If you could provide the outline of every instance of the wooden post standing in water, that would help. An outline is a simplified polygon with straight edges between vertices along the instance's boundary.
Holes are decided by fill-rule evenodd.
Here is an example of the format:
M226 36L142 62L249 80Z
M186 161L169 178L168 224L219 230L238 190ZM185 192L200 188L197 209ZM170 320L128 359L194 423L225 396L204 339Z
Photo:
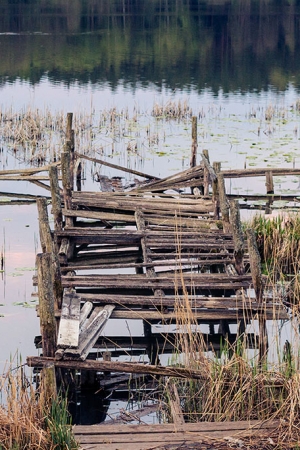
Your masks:
M57 166L52 165L49 169L49 175L51 191L52 205L52 212L54 219L54 226L56 231L58 231L62 230L62 215L61 200L60 189L58 179L58 173Z
M222 173L218 173L217 175L218 183L219 201L221 213L222 214L223 226L224 232L228 232L230 228L229 209L228 203L226 195L224 179Z
M49 361L41 371L41 398L46 412L48 410L51 408L52 401L56 398L57 392L56 378L55 371L55 367L54 363L50 362Z
M198 145L197 140L197 118L198 117L194 116L192 118L192 147L191 154L190 167L194 167L196 166L197 150Z
M208 167L209 165L209 154L208 150L204 149L202 153L203 159L206 163L205 165L204 163L204 195L208 196L209 194L209 185L210 175Z
M274 190L273 175L272 171L266 171L266 193L269 194L274 194Z
M71 202L72 196L71 174L70 167L70 161L71 157L70 150L66 145L65 150L61 155L61 164L62 176L63 192L64 202L65 208L71 210L72 208ZM67 216L66 219L66 226L73 226L75 220L71 217Z
M244 236L242 230L241 222L240 217L240 210L238 201L236 199L230 203L230 221L232 229L233 234L234 246L235 268L238 274L240 275L244 274L244 265L243 261L244 253Z
M53 287L55 309L60 309L62 303L63 291L61 279L61 274L59 261L57 255L55 251L50 229L49 222L47 207L47 202L45 198L38 198L37 203L39 218L39 226L40 240L42 248L43 253L47 253L51 254L52 258L52 262L49 267L49 271L51 272Z
M271 214L272 210L272 206L273 204L274 198L272 194L274 194L274 190L273 175L272 171L266 171L266 192L269 197L266 206L266 214Z
M70 153L70 178L71 190L75 189L74 188L74 177L75 153L74 155L75 147L75 136L74 131L72 128L73 117L73 113L67 113L67 117L66 138L66 142L65 147Z
M216 175L216 179L212 180L212 202L213 200L215 206L214 217L215 219L219 219L220 213L219 194L218 180L217 176L221 169L221 163L219 162L214 162L213 165L213 169Z
M52 253L43 253L37 255L38 290L39 301L40 324L42 339L43 356L54 357L56 349L56 323L54 311L54 302L53 283L50 269L52 262Z
M261 269L261 260L257 246L254 230L248 228L246 232L247 236L248 248L249 253L250 265L254 291L255 291L257 301L261 304L263 303L263 285ZM267 357L268 345L268 338L266 326L266 320L259 314L259 360L261 365L265 361Z

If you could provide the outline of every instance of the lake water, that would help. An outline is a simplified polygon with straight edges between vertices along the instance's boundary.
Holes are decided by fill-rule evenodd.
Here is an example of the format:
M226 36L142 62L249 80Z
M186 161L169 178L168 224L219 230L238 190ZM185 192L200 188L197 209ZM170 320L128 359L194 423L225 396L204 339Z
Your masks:
M0 169L30 167L28 152L34 153L31 141L19 146L5 137L7 125L31 111L41 116L64 117L68 111L74 112L77 150L120 164L160 176L188 167L191 143L190 114L197 115L199 149L208 148L212 161L221 161L224 168L263 167L271 166L300 167L299 141L300 77L300 2L263 1L125 0L2 1L0 7L0 106L1 110L0 151ZM39 327L31 296L33 270L39 246L36 206L8 206L0 205L0 249L5 255L5 271L0 274L1 303L0 334L0 370L18 351L23 357L36 352L32 341ZM42 138L47 145L47 161L63 147L63 136L58 125L56 130L47 130ZM179 105L189 108L182 121L152 116L159 106L169 110ZM256 185L250 179L233 181L228 187L232 192L246 191L255 193L264 188L264 179ZM32 185L2 181L0 192L47 193ZM283 179L275 179L275 192L299 194L299 178ZM87 166L85 188L100 189L91 180L96 168ZM113 109L118 119L115 129L111 130L109 122ZM102 166L100 173L111 176L117 173Z

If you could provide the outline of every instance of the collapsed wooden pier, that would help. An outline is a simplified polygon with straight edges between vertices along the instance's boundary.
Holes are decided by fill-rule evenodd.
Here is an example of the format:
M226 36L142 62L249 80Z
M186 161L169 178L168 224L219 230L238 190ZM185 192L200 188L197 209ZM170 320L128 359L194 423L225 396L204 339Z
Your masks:
M202 163L180 173L161 179L149 179L126 191L117 189L106 192L85 192L74 189L74 172L77 167L77 187L80 187L80 157L75 155L71 137L61 156L62 189L60 185L57 165L49 166L54 230L50 229L46 199L38 198L41 247L44 252L37 256L38 275L33 279L38 288L41 336L36 337L36 346L42 348L42 356L26 358L30 366L59 374L61 384L65 378L70 382L70 370L81 371L81 383L92 380L91 384L96 388L115 389L118 384L146 376L169 376L201 379L203 372L163 364L161 355L182 351L180 335L190 338L186 328L192 324L194 332L200 335L203 343L202 351L220 352L224 346L234 346L238 339L243 339L247 348L258 348L261 361L265 356L268 348L266 326L266 320L288 319L288 314L277 298L265 292L259 257L252 231L242 232L238 201L229 202L225 191L224 178L217 165L211 166L207 154L203 154ZM112 319L139 321L143 327L142 335L104 334ZM249 331L248 324L256 320L260 328L257 333ZM125 356L128 361L119 361L120 356ZM79 427L78 434L86 434Z

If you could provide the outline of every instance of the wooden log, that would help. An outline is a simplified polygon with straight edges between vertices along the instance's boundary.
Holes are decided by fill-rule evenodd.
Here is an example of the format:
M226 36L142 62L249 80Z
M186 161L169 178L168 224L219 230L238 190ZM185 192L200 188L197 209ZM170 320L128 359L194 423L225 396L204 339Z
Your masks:
M249 257L251 273L252 280L255 293L258 302L261 302L263 297L263 282L261 268L261 260L257 246L255 234L253 229L247 229L246 231L247 237Z
M48 165L45 166L35 167L24 169L16 169L4 170L0 170L0 175L30 175L35 174L41 172L45 172L49 170L50 166ZM57 166L60 165L60 162L56 162L58 163L52 163Z
M37 198L36 202L37 202L38 213L39 219L39 231L40 241L43 253L47 252L52 253L53 251L53 244L50 227L49 228L49 223L47 207L47 200L44 198Z
M49 222L47 206L47 202L45 198L38 198L37 202L39 218L39 224L40 240L42 248L43 253L51 253L51 264L49 268L52 278L54 298L54 303L55 309L59 309L61 307L63 292L62 284L61 279L61 275L60 266L57 254L54 250L54 246L50 229Z
M73 118L73 114L74 113L70 112L68 114L67 112L67 117L66 134L66 140L67 140L71 141L72 125Z
M140 186L132 190L131 192L159 192L164 190L185 188L204 184L203 183L203 169L202 165L197 165L197 166L164 178L160 180L150 182L143 186Z
M50 178L46 175L0 175L0 181L40 181L40 180L44 181L48 181L49 179Z
M222 216L223 224L223 228L225 232L229 232L230 230L229 208L228 201L226 195L225 185L224 180L222 173L218 173L217 178L218 182L219 200L220 205L220 209Z
M180 400L176 384L172 382L166 386L166 390L168 401L170 405L171 415L174 423L176 427L181 426L185 424L185 422L180 403Z
M54 219L54 226L56 231L58 231L62 229L62 215L61 200L60 189L58 181L58 174L57 167L53 165L49 167L49 174L51 191L52 205L52 212Z
M80 158L88 160L108 167L128 173L130 173L144 178L156 180L159 180L159 178L145 173L128 168L113 164L104 160L102 160L90 157L86 155L82 154L76 152L75 155Z
M209 195L209 191L210 175L209 169L210 165L209 160L209 154L208 150L203 150L202 154L202 158L204 165L204 182L203 180L204 186L204 195L207 196Z
M50 410L53 402L57 396L57 389L56 380L55 367L53 362L50 362L44 366L41 372L40 379L41 383L40 394L41 404L42 402L45 412Z
M192 118L192 147L191 152L190 167L194 167L196 166L197 152L198 143L197 138L197 118L198 117L194 116Z
M151 265L152 261L151 256L150 257L151 252L150 248L147 245L147 239L144 235L141 239L141 245L143 256L143 260L145 264L150 263ZM136 222L137 226L137 230L142 232L146 231L145 221L144 220L142 212L138 209L135 214ZM147 267L146 265L146 276L151 278L156 276L155 270L153 266L152 266ZM161 297L165 295L162 289L157 289L155 290L154 291L154 296Z
M62 238L61 243L58 254L59 258L61 264L67 266L68 264L68 259L69 259L73 257L74 249L74 239L70 238Z
M65 146L64 150L65 150L61 155L62 178L63 188L63 194L65 207L69 208L67 209L72 209L72 189L71 178L70 163L71 157L70 153L69 148ZM69 217L66 217L66 225L72 227L74 222L73 218Z
M230 204L230 221L233 234L234 246L235 268L238 274L244 274L244 264L243 260L244 256L244 235L242 230L239 205L238 201L232 201Z
M247 236L250 265L253 285L257 300L261 304L263 300L263 289L264 289L261 270L261 260L257 246L254 230L248 228L246 231ZM265 317L259 317L259 358L260 366L262 367L266 361L268 349L268 337L266 325L266 321Z
M240 169L222 170L222 175L223 173L224 178L232 178L253 177L257 177L259 176L264 177L266 176L266 172L270 171L275 175L300 175L300 168L296 169L288 168L284 168L274 167L269 169L267 168L258 168L244 169Z
M212 182L212 200L214 204L214 217L215 219L219 219L220 215L219 193L218 180L217 176L221 169L221 163L219 162L214 162L213 165L213 169L216 175L216 177Z
M74 348L78 346L79 340L80 318L80 309L81 297L74 292L72 293L67 293L64 294L62 305L61 314L57 343L57 348Z
M29 356L31 357L27 357L27 364L31 367L44 367L45 364L52 362L56 367L79 370L105 371L114 372L137 373L154 375L158 375L182 378L199 379L206 379L203 371L175 366L166 366L166 367L140 363L132 362L102 361L84 360L86 361L78 360L56 360L53 358Z
M78 157L75 164L75 166L74 171L75 169L76 183L76 187L77 191L81 191L82 187L81 185L82 171L82 163L80 159Z
M43 355L49 357L54 356L56 349L56 324L54 312L54 304L53 283L51 273L49 270L52 262L52 255L49 253L37 254L38 289L39 295L40 324L42 339Z
M265 175L266 175L266 193L269 194L274 194L274 189L273 176L273 172L271 171L267 171Z
M64 153L68 153L69 155L69 165L68 169L69 185L68 187L72 193L73 189L74 191L74 154L72 150L72 145L71 141L66 141L65 145L64 146ZM63 170L66 170L63 166L63 158L62 161L62 174L64 174ZM63 177L62 179L63 183L63 187L65 182L64 178Z

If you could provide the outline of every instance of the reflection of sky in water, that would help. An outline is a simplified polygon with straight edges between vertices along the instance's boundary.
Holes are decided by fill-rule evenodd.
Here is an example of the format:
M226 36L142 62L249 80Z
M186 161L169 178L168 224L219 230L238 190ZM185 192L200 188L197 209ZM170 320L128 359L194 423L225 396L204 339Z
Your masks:
M290 107L298 99L292 86L286 92L278 94L271 90L266 92L241 95L239 92L224 96L221 90L217 97L205 90L199 95L196 91L178 92L174 93L165 89L159 90L154 86L145 90L138 87L133 90L120 87L113 93L107 84L99 87L74 85L68 88L61 84L49 84L45 78L41 83L33 87L24 82L17 82L0 88L1 97L0 106L4 111L11 107L16 111L28 108L56 111L72 111L75 115L81 111L102 110L115 107L119 110L127 108L131 114L136 107L150 120L150 113L154 103L162 104L168 101L187 100L194 113L206 113L198 122L198 133L199 153L204 148L209 149L211 161L222 161L223 168L243 168L246 163L248 168L256 161L257 167L269 165L269 155L276 153L272 158L272 164L292 168L292 161L284 162L283 152L294 152L293 163L299 166L299 129L295 134L298 118L295 116L285 124L276 122L276 128L271 137L267 132L267 125L264 119L264 111L270 105L287 110L288 120L291 116ZM5 274L1 276L0 284L1 294L0 303L4 303L0 310L0 334L1 340L0 365L18 350L25 357L30 354L36 354L33 343L34 336L39 334L39 325L35 310L14 305L14 303L31 302L32 282L33 271L16 271L21 267L33 267L35 263L35 249L38 233L36 205L18 207L0 206L0 245L5 248ZM164 177L170 171L181 170L189 165L190 139L190 130L188 125L185 130L175 121L164 124L168 148L176 148L174 155L146 162L142 169L147 172ZM242 182L238 180L227 181L227 190L238 194L240 189L255 193L257 189L264 190L264 179L255 182L250 178ZM15 183L1 182L1 191L41 193L37 188L26 183ZM117 327L120 334L138 334L141 330L140 322L132 321ZM281 142L285 134L293 137L288 144ZM288 189L294 189L298 180L289 181ZM275 180L275 189L281 189L282 180ZM110 327L106 329L107 334L116 327L113 320ZM102 172L109 176L116 174L105 168ZM288 335L290 331L285 331L284 336ZM123 163L121 159L115 163ZM256 117L250 117L255 112Z
M1 338L0 357L0 372L3 367L4 362L11 359L17 351L21 354L24 361L30 350L30 353L36 354L33 342L34 336L39 333L39 325L31 295L34 289L32 283L33 270L35 263L35 244L37 240L37 224L36 205L26 206L0 206L0 224L1 228L0 241L0 245L5 257L5 271L0 278L0 302L5 306L1 306L0 311L4 316L0 318L0 334ZM26 302L27 308L16 304Z

